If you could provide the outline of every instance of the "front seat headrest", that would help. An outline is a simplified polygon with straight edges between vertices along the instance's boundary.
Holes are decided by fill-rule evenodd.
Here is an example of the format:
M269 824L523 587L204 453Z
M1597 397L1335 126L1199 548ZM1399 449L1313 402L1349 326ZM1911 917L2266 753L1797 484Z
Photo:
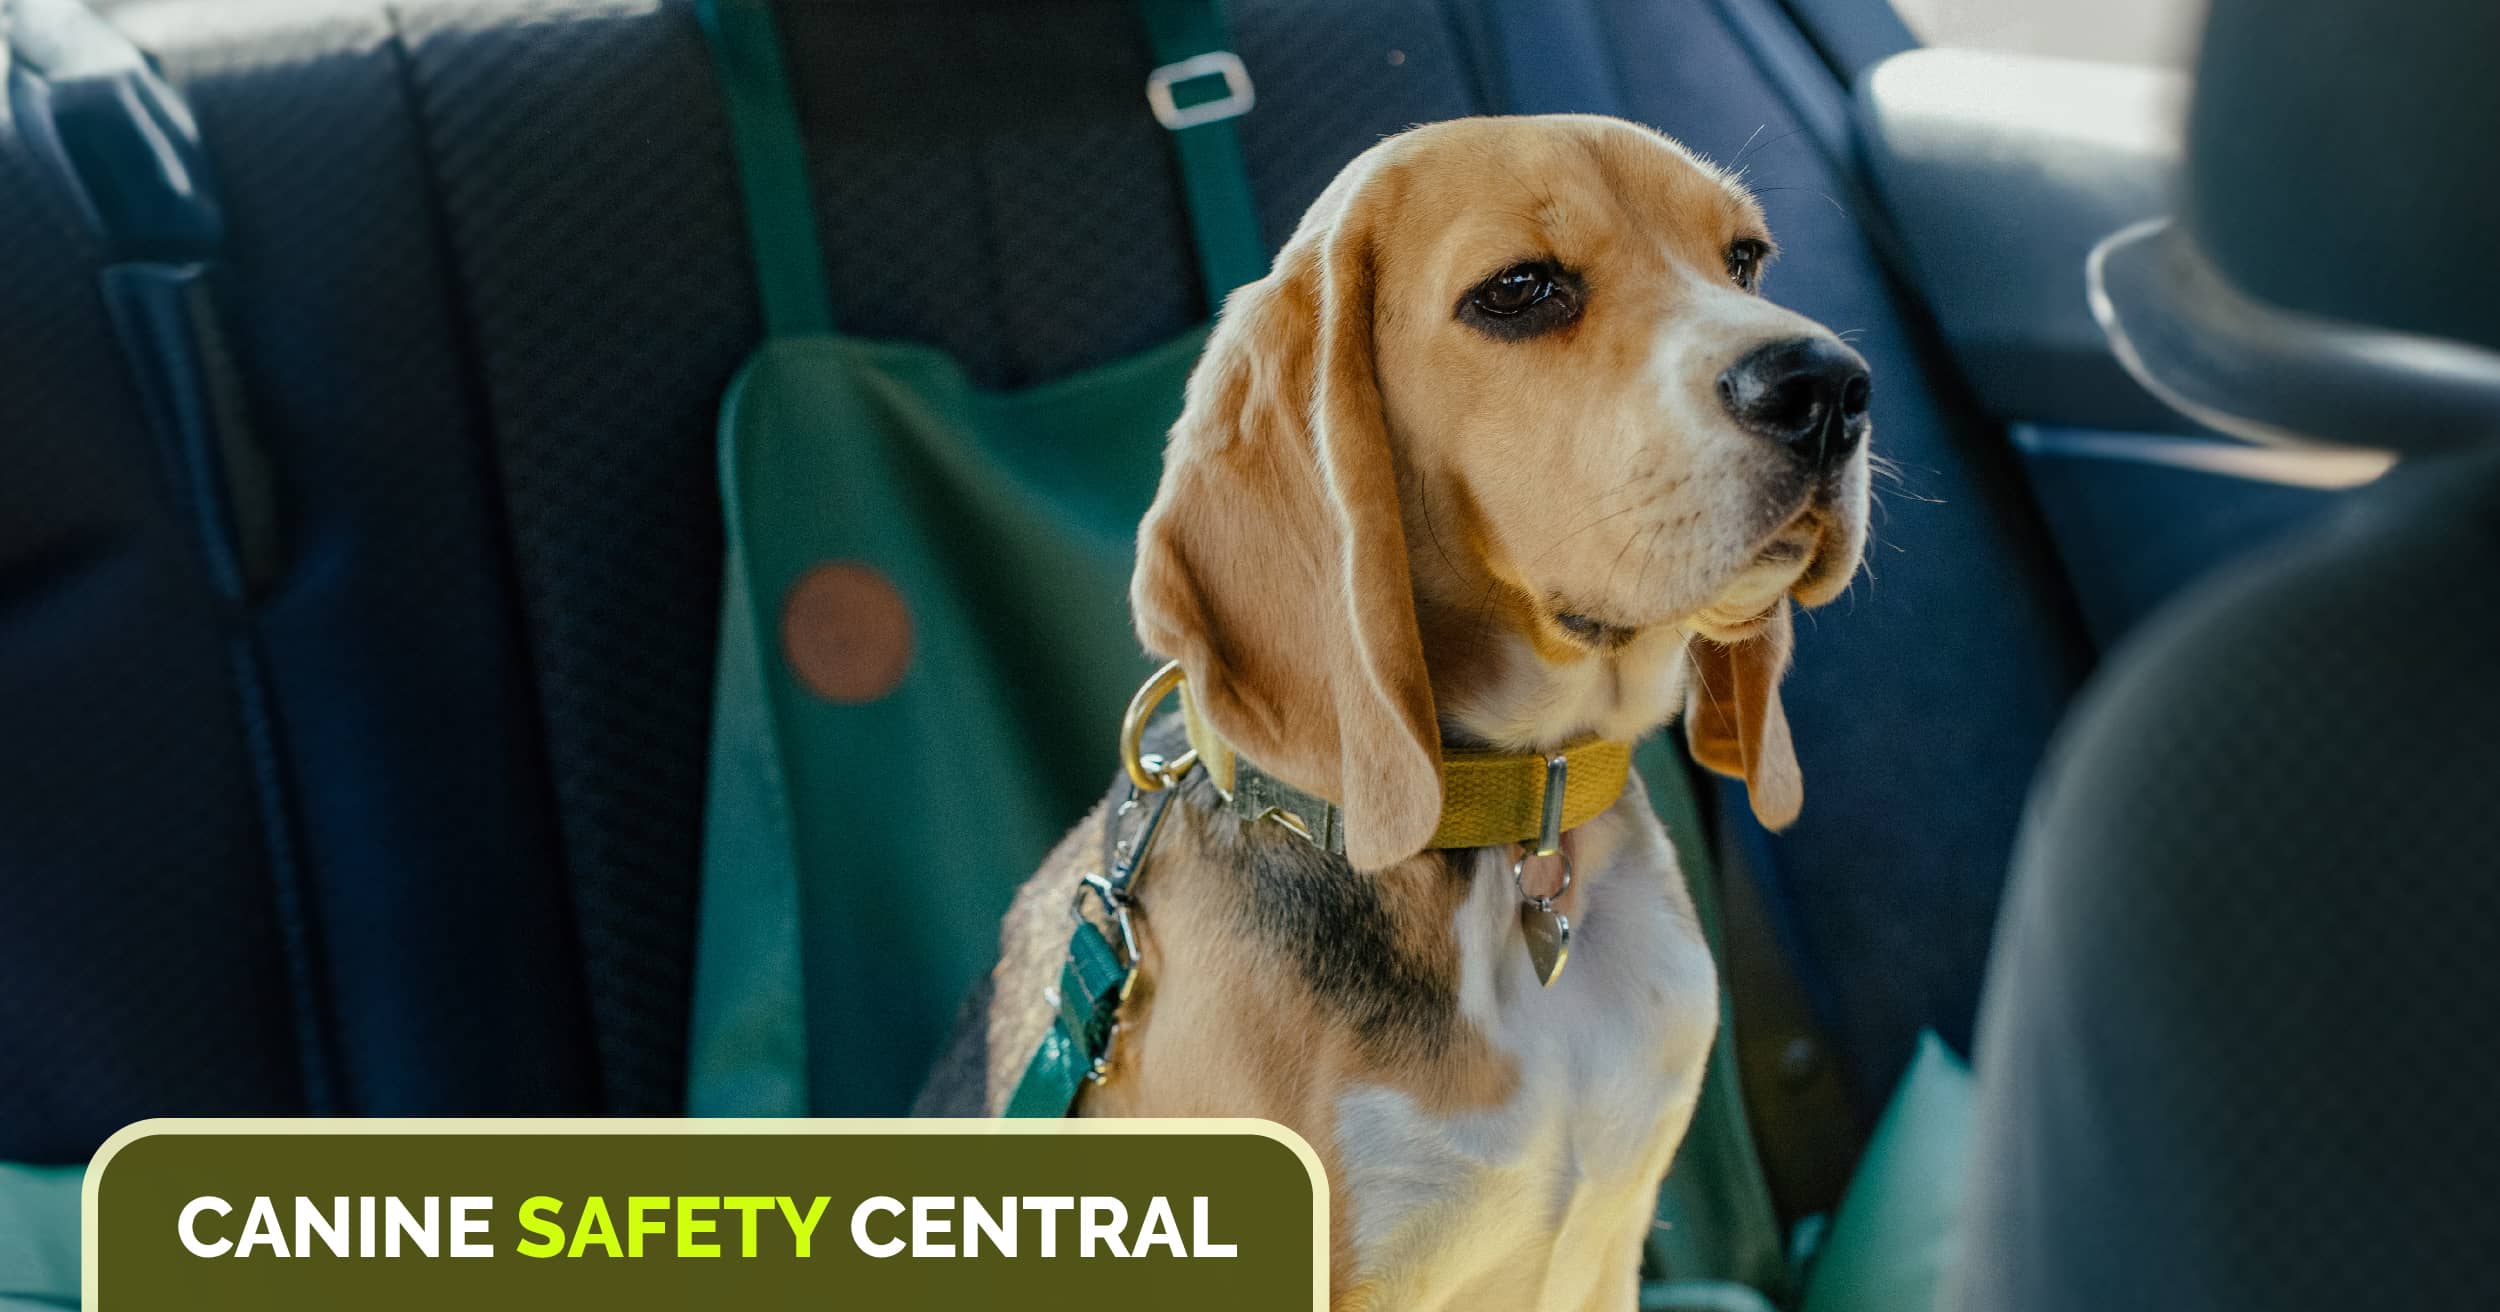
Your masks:
M2421 454L2500 438L2500 225L2500 80L2489 68L2500 47L2500 5L2488 0L2421 0L2371 7L2350 0L2214 0L2191 101L2181 216L2116 233L2094 252L2088 271L2092 304L2122 362L2146 387L2201 423L2259 441L2332 443Z

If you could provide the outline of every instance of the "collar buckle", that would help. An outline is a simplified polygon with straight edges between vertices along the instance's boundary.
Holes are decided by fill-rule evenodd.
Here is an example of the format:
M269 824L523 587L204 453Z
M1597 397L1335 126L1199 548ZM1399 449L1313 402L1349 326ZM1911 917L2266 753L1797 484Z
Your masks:
M1342 855L1344 838L1340 811L1334 804L1278 780L1244 760L1235 759L1235 786L1229 800L1234 813L1247 822L1270 818L1323 851Z

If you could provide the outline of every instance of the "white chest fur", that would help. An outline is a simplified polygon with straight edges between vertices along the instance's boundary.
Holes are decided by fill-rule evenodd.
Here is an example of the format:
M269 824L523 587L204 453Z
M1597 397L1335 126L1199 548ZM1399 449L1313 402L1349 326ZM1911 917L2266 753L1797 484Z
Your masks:
M1622 802L1574 836L1586 858L1568 968L1550 989L1537 984L1524 946L1508 866L1487 853L1452 927L1461 951L1461 1014L1518 1066L1517 1092L1502 1105L1446 1117L1428 1113L1402 1092L1376 1087L1353 1088L1338 1101L1337 1145L1349 1214L1336 1221L1352 1235L1358 1280L1371 1285L1384 1312L1472 1309L1630 1309L1658 1183L1687 1127L1719 1013L1714 969L1671 849L1637 782Z

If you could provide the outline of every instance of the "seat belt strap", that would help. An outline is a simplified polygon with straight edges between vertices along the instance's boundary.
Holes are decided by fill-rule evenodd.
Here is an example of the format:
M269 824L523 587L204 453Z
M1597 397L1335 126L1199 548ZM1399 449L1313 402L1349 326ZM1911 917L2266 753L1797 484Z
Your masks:
M285 571L281 502L267 447L251 418L247 384L216 288L225 224L196 120L175 89L118 27L76 0L22 0L15 31L0 31L22 62L0 79L0 92L48 129L34 135L110 257L97 282L170 483L189 514L193 546L216 597L271 881L285 981L307 1109L317 1116L347 1111L325 999L310 874L302 857L294 794L278 734L274 687L257 631L257 606Z

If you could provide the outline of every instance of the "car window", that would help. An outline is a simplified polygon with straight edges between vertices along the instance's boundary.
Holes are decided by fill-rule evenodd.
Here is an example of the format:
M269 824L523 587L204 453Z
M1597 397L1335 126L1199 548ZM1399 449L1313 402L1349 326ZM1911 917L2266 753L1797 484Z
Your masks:
M2190 59L2206 8L2205 0L2099 0L2092 4L2070 0L1893 0L1895 9L1922 42L1930 45L1990 49L2128 63L2182 65Z

